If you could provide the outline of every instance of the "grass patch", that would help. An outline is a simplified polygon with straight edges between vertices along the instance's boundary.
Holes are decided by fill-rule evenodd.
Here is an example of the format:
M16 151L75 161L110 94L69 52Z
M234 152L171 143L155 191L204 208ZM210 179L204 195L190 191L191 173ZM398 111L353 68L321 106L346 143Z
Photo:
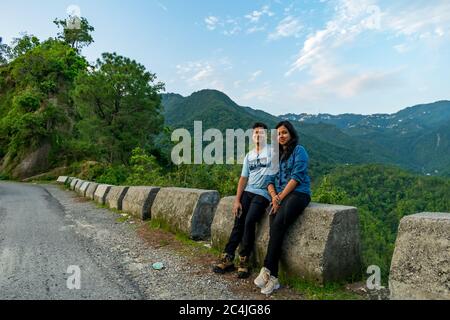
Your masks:
M287 277L284 273L280 273L280 280L283 284L288 285L293 289L304 296L309 300L360 300L363 298L361 296L355 293L348 291L345 287L345 283L329 283L322 285L317 284L309 281L297 278L291 277Z
M10 178L7 174L1 173L0 174L0 181L3 181L10 180Z
M106 209L114 211L114 209L109 208L107 205L103 204L102 204L95 202L96 207L100 209Z
M157 229L162 230L167 232L171 232L169 224L161 220L157 219L152 219L147 222L146 223L150 229Z
M130 217L131 216L122 216L122 215L116 219L116 222L120 223L124 223L128 221L129 221Z

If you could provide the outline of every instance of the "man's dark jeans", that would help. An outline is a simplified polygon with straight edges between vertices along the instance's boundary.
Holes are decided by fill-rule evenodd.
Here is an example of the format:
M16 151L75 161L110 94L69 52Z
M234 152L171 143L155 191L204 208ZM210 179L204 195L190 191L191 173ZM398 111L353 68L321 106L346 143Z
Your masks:
M249 257L254 247L256 224L262 218L266 211L266 209L270 203L265 197L248 192L244 192L241 199L242 211L242 215L236 218L234 226L228 244L227 244L224 252L233 257L237 248L241 243L239 255L242 257Z

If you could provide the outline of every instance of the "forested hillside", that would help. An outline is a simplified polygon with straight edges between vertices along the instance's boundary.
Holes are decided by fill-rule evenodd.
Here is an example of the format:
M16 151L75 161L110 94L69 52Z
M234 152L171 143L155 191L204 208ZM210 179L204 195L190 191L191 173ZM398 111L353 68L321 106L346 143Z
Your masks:
M33 36L25 35L14 40L11 45L1 45L0 52L0 170L2 176L22 179L60 167L67 167L84 160L127 164L134 148L140 147L147 151L154 146L153 139L162 132L163 124L162 110L159 95L164 85L156 81L156 77L137 62L114 53L105 53L91 66L81 54L81 49L94 41L89 33L95 29L83 18L81 31L65 29L55 37L42 41ZM65 21L55 20L57 26L62 27Z
M384 280L388 273L400 219L404 216L421 212L450 212L450 180L445 178L417 176L395 167L391 167L380 165L361 165L359 166L343 166L335 168L333 172L321 178L320 182L314 187L314 200L319 202L357 206L360 216L360 223L362 234L363 256L365 266L377 265L382 268Z

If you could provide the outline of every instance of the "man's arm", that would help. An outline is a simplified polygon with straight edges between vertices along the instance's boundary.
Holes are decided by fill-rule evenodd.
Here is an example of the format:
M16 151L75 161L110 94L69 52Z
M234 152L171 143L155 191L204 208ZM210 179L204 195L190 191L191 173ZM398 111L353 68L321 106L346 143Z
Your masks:
M236 217L238 214L238 210L241 209L242 211L241 199L246 186L248 181L248 178L241 176L239 180L236 197L235 200L233 207L233 213Z

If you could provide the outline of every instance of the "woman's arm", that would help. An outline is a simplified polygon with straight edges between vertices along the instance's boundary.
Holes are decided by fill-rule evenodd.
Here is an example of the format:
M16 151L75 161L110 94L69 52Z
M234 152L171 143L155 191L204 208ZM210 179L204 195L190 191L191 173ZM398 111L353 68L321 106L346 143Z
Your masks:
M308 155L303 147L298 146L295 150L295 159L293 167L291 179L283 191L279 195L281 201L283 200L302 183L302 177L307 169L308 165L308 159L309 161Z
M281 201L281 200L277 194L275 188L273 184L269 184L268 187L268 191L272 199L272 205L273 213L275 213L278 211Z
M281 202L282 201L290 194L290 193L296 189L299 184L297 180L291 179L287 185L286 186L284 190L278 195Z
M276 197L277 195L275 188L273 184L269 184L268 186L268 190L269 194L271 197L272 198Z

